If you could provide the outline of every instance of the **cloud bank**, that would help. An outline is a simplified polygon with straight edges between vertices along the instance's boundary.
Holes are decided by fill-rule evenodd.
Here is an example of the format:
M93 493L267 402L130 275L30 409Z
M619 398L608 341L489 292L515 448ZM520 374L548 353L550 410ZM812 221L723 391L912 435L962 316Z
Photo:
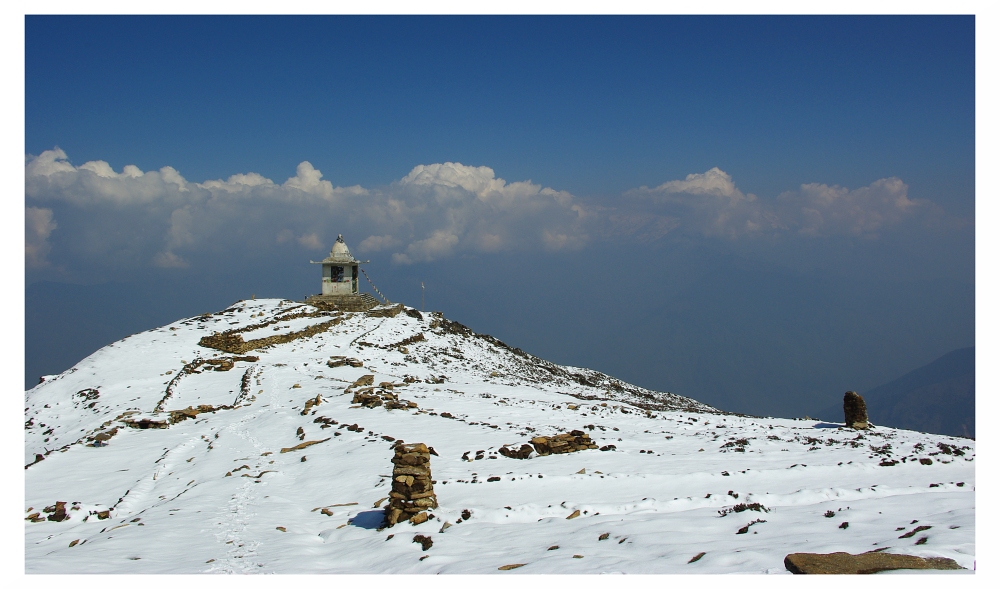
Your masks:
M75 167L60 148L25 158L25 258L28 269L58 266L188 268L199 262L250 255L278 247L297 247L320 256L342 232L357 253L387 255L397 264L425 263L460 255L578 250L601 242L630 239L648 243L673 235L694 238L738 240L778 234L809 240L838 235L874 237L888 228L910 222L932 208L928 202L908 199L906 184L897 178L884 178L858 189L810 183L767 200L741 191L728 173L716 168L658 185L628 191L616 199L597 202L527 181L506 182L490 168L450 162L416 166L404 177L384 187L334 187L310 162L299 163L294 175L280 184L253 172L198 183L188 181L172 166L145 172L130 164L117 172L105 161L90 161Z

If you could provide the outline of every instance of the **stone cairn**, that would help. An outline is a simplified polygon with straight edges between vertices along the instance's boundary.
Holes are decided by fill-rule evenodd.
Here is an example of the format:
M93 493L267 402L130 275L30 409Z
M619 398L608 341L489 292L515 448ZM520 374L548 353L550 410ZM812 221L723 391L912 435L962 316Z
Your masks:
M404 444L395 444L395 454L391 461L394 465L392 486L389 494L390 500L386 508L386 525L391 526L402 521L410 520L415 525L429 519L426 510L438 506L430 471L430 450L424 443Z
M865 401L860 395L853 391L846 391L843 402L846 426L856 429L868 429L870 426L868 419Z

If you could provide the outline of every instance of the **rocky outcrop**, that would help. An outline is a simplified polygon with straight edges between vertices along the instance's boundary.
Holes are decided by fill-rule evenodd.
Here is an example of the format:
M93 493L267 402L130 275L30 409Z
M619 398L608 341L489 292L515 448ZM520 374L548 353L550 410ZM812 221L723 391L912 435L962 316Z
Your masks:
M867 411L864 399L860 395L853 391L846 391L843 403L846 426L856 429L868 429L870 426L868 419Z
M910 555L894 554L878 551L872 551L856 555L840 552L826 554L810 553L795 553L787 555L784 560L786 569L795 574L870 574L882 571L905 569L944 570L963 570L953 559L940 557L924 558Z
M392 460L393 466L393 482L389 496L390 500L386 508L386 525L392 526L400 522L412 519L415 523L420 520L426 521L427 515L423 512L438 505L431 478L430 459L430 449L423 443L408 444L398 443L395 446L395 454Z

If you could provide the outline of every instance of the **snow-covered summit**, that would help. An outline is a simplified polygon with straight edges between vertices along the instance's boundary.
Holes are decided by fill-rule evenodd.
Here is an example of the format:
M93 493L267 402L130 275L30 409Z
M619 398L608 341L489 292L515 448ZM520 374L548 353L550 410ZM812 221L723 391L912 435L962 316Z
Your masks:
M182 320L111 344L25 393L26 571L35 572L563 572L783 572L783 555L799 551L859 553L876 548L923 556L946 556L971 569L974 556L974 441L881 428L865 433L811 421L738 417L681 396L646 390L591 370L555 365L435 314L400 306L381 306L364 313L339 313L285 300L243 300L221 312ZM439 505L428 522L379 530L395 441L423 442L436 450L431 463ZM581 429L602 449L517 459L499 454L502 446ZM415 533L433 539L430 549L412 541Z

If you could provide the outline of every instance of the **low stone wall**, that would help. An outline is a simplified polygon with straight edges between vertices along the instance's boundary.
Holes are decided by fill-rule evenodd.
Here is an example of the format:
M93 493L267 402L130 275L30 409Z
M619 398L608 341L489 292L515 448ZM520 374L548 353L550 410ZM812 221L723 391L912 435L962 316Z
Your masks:
M528 459L534 451L539 456L567 453L591 449L598 449L598 445L591 440L588 434L580 430L572 430L571 432L559 434L552 436L540 436L532 438L531 444L522 444L518 449L514 443L499 448L498 453L506 457L516 459ZM612 449L615 447L611 446L600 449Z
M598 445L593 442L586 433L580 430L574 430L568 433L559 434L551 437L545 436L534 437L531 442L539 456L544 456L550 454L557 454L573 452L589 449L597 449Z
M240 354L267 346L286 343L318 334L343 321L343 316L331 320L307 327L299 331L245 341L242 336L234 331L226 331L201 338L198 345L234 354Z

